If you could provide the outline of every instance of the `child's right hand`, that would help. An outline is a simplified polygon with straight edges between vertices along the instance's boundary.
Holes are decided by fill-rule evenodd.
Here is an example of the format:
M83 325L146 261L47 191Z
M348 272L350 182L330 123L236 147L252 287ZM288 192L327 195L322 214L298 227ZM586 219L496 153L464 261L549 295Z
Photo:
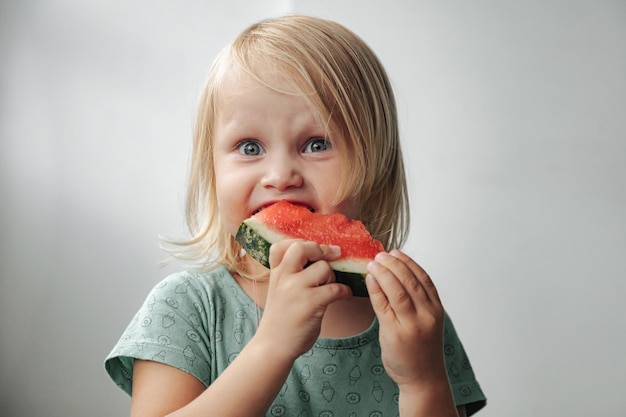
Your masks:
M340 249L334 246L320 245L309 241L286 239L271 245L269 260L271 270L263 317L255 338L260 337L266 338L285 354L293 360L310 349L319 335L323 316L328 305L337 300L352 296L349 287L335 282L335 276L328 262L340 257Z
M335 282L334 274L327 261L336 259L340 254L337 248L298 240L285 240L273 245L270 251L270 276L264 310L257 332L236 358L207 389L198 379L190 374L154 361L137 361L133 378L133 404L131 415L170 415L174 416L207 415L207 409L213 415L235 415L260 416L265 414L284 383L297 357L309 350L320 333L322 319L328 305L334 301L352 296L349 287ZM242 404L240 397L247 400ZM233 391L240 394L233 397Z

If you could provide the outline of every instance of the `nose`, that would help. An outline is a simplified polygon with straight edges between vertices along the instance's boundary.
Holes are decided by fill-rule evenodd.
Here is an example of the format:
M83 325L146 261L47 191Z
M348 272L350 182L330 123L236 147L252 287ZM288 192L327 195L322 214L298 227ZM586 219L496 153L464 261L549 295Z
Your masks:
M266 188L273 188L279 191L285 191L291 188L297 188L302 186L303 182L303 177L300 169L294 161L289 159L284 159L279 161L269 161L267 169L261 181L261 185Z

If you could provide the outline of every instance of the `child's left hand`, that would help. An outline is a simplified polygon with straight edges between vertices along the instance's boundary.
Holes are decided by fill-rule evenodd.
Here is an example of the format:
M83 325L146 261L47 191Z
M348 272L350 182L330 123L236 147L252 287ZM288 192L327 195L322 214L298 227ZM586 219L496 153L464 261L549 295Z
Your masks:
M378 254L375 260L368 265L369 274L366 280L371 302L380 324L380 340L383 363L388 374L401 387L418 387L431 382L447 380L447 376L443 356L443 342L444 310L433 282L425 271L415 262L405 254L397 250Z

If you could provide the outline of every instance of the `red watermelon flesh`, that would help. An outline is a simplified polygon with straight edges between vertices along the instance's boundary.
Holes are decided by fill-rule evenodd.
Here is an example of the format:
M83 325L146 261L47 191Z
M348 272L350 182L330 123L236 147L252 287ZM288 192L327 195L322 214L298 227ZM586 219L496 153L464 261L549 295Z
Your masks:
M286 237L307 240L322 244L336 245L342 248L342 258L349 259L373 259L376 254L384 250L383 245L378 241L373 239L361 221L348 219L345 215L339 213L327 215L313 213L306 207L292 204L287 201L280 201L265 209L254 216L273 232Z
M280 201L266 208L244 221L240 227L236 237L244 249L256 260L269 267L269 248L271 244L286 238L309 240L321 244L335 245L341 248L341 259L329 262L334 271L338 282L343 282L352 287L354 295L366 296L367 292L363 279L367 271L367 264L374 258L376 254L385 250L380 241L374 240L361 221L348 219L345 215L339 213L326 215L314 213L304 206L293 204L287 201Z

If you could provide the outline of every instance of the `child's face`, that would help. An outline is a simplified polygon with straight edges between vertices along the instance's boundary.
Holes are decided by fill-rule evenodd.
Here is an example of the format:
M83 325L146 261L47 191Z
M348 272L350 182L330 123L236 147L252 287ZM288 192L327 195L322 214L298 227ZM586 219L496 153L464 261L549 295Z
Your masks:
M332 204L342 171L342 159L339 153L332 145L332 141L342 139L325 137L325 128L319 123L306 100L301 95L280 93L262 85L247 75L225 81L217 105L218 111L213 139L214 151L214 168L218 203L221 217L229 231L234 234L242 221L270 203L285 199L302 204L319 213L326 214L340 212L352 217L354 206L352 199L345 200L336 206ZM292 91L286 82L273 84L287 91Z

